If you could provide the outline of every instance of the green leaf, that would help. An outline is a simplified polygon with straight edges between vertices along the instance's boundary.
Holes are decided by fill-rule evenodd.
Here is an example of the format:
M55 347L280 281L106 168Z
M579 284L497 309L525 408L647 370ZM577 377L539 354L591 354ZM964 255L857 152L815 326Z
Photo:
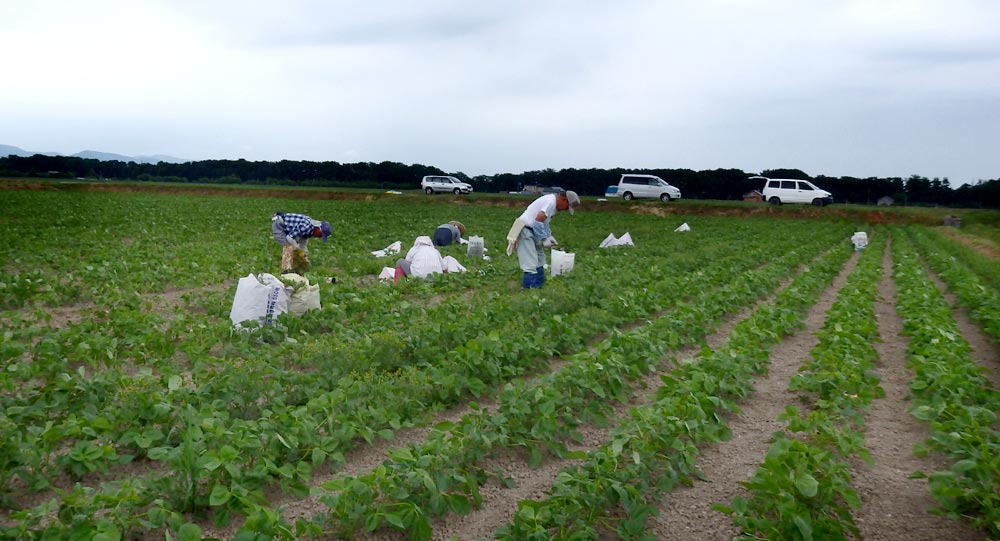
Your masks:
M811 523L808 518L801 515L793 515L793 521L805 541L809 541L813 539L812 535L813 529Z
M454 427L455 423L448 421L442 421L437 423L433 427L434 429L441 432L447 432L451 431Z
M166 447L157 447L149 450L148 457L152 460L162 460L168 457L171 449Z
M322 465L325 460L326 456L326 452L322 448L318 447L314 447L312 451L311 456L312 465L315 467Z
M795 480L795 485L800 494L808 498L816 496L818 489L818 482L813 476L807 473L802 473L797 476Z
M168 380L168 388L170 391L174 391L182 387L183 382L182 378L178 375L172 375Z
M228 502L231 496L231 492L227 486L220 484L215 484L212 489L209 502L211 506L221 506Z
M471 510L471 504L469 500L466 496L459 494L450 494L446 496L451 511L459 515L468 515Z
M430 494L435 494L438 492L438 488L434 480L429 473L425 472L423 476L423 483L424 487L428 490Z
M386 513L385 518L388 523L394 526L399 529L405 529L405 524L401 514L399 513Z
M201 467L212 472L222 465L222 461L218 457L212 456L205 456L198 460Z
M191 523L185 523L178 529L178 541L201 541L201 529L197 524Z
M969 459L965 459L959 461L952 465L951 471L956 472L966 472L975 469L978 465L977 461Z
M366 530L370 532L376 530L380 526L381 522L379 512L371 511L366 514L365 519L365 526Z
M613 456L620 456L622 452L625 443L623 439L618 438L613 440L611 448Z
M432 529L427 517L421 516L416 522L411 530L411 540L416 541L429 541L432 537Z
M92 537L92 541L120 541L121 537L120 533L116 530L111 532L103 531L96 534Z

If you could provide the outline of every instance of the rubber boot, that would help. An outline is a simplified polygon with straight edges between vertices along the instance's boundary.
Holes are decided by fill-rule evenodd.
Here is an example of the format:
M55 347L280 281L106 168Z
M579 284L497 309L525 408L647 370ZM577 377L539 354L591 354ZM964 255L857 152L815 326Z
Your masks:
M525 289L531 288L533 285L535 275L531 274L527 272L523 272L522 283L522 288Z
M541 288L545 281L544 267L536 267L536 283L535 287Z

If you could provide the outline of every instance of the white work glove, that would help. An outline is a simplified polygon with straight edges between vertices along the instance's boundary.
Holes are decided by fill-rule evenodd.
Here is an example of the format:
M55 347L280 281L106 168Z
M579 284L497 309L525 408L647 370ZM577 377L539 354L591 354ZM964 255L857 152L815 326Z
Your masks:
M555 237L550 235L545 239L542 241L542 245L546 247L550 247L558 245L558 243L555 238Z
M509 256L512 254L514 249L515 249L517 242L516 240L509 240L508 243L506 251L506 255Z
M286 240L289 245L294 249L299 249L299 245L295 238L291 236L286 236Z

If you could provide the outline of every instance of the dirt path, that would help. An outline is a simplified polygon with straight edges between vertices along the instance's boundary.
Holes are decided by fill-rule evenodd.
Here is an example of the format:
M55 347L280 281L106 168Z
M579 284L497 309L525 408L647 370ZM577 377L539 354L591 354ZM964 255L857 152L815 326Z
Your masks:
M874 461L872 465L858 463L852 473L854 486L862 500L862 507L854 514L863 539L885 541L931 539L942 541L969 541L987 539L984 534L950 519L928 513L936 504L929 492L926 479L907 479L912 472L947 468L947 464L938 457L920 459L913 454L913 447L928 437L927 427L906 412L910 406L907 383L913 376L905 366L906 350L909 340L902 335L902 322L895 310L896 288L891 276L891 257L887 252L883 260L884 275L879 287L879 298L875 307L881 341L874 345L879 354L877 372L886 395L883 399L875 400L866 419L866 444Z
M834 302L847 277L857 264L858 254L855 254L807 313L804 330L786 338L771 350L769 373L757 381L754 394L740 407L744 410L740 415L729 420L732 436L732 440L703 447L697 464L709 481L696 481L692 487L680 487L665 496L655 521L654 531L658 539L673 539L686 541L730 539L739 533L728 516L710 508L713 503L728 503L737 495L750 496L738 483L751 477L764 456L774 432L783 428L784 424L776 420L786 405L796 403L796 398L788 389L788 381L796 372L818 341L814 334L822 327L826 312Z

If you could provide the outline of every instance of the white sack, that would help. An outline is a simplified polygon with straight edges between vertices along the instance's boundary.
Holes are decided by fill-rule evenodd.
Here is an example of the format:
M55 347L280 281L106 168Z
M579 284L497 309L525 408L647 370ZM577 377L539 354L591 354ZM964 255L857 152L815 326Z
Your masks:
M376 257L386 257L384 256L395 254L400 252L402 246L400 241L396 241L383 249L370 252Z
M282 275L283 280L287 287L291 289L289 306L289 312L296 315L301 315L307 311L313 309L321 309L319 284L309 284L308 279L295 273L287 273Z
M690 231L690 229L689 225L685 222L680 226L675 229L674 232L681 232Z
M485 252L484 241L483 237L479 236L472 236L468 242L467 252L467 256L471 258L482 258Z
M256 321L261 325L266 325L271 323L276 316L289 311L290 297L290 290L279 280L271 274L263 273L256 277L252 274L239 280L230 315L233 324L238 328L242 328L242 323L249 321Z
M383 268L378 277L382 281L386 281L386 280L390 281L394 280L395 274L395 267L383 267Z
M467 269L459 263L457 259L450 255L444 257L442 261L443 271L446 273L462 272L466 272Z
M856 251L864 249L868 244L868 238L866 232L856 232L852 235L851 240L855 247Z
M570 272L573 268L575 260L575 253L569 253L558 250L552 250L551 255L551 276L556 276Z
M321 309L320 296L320 289L318 284L310 284L296 290L291 294L289 306L289 311L296 315L301 315L310 310L317 309Z
M605 248L613 246L635 246L629 233L627 232L620 238L616 238L613 233L609 234L601 243L598 247Z

